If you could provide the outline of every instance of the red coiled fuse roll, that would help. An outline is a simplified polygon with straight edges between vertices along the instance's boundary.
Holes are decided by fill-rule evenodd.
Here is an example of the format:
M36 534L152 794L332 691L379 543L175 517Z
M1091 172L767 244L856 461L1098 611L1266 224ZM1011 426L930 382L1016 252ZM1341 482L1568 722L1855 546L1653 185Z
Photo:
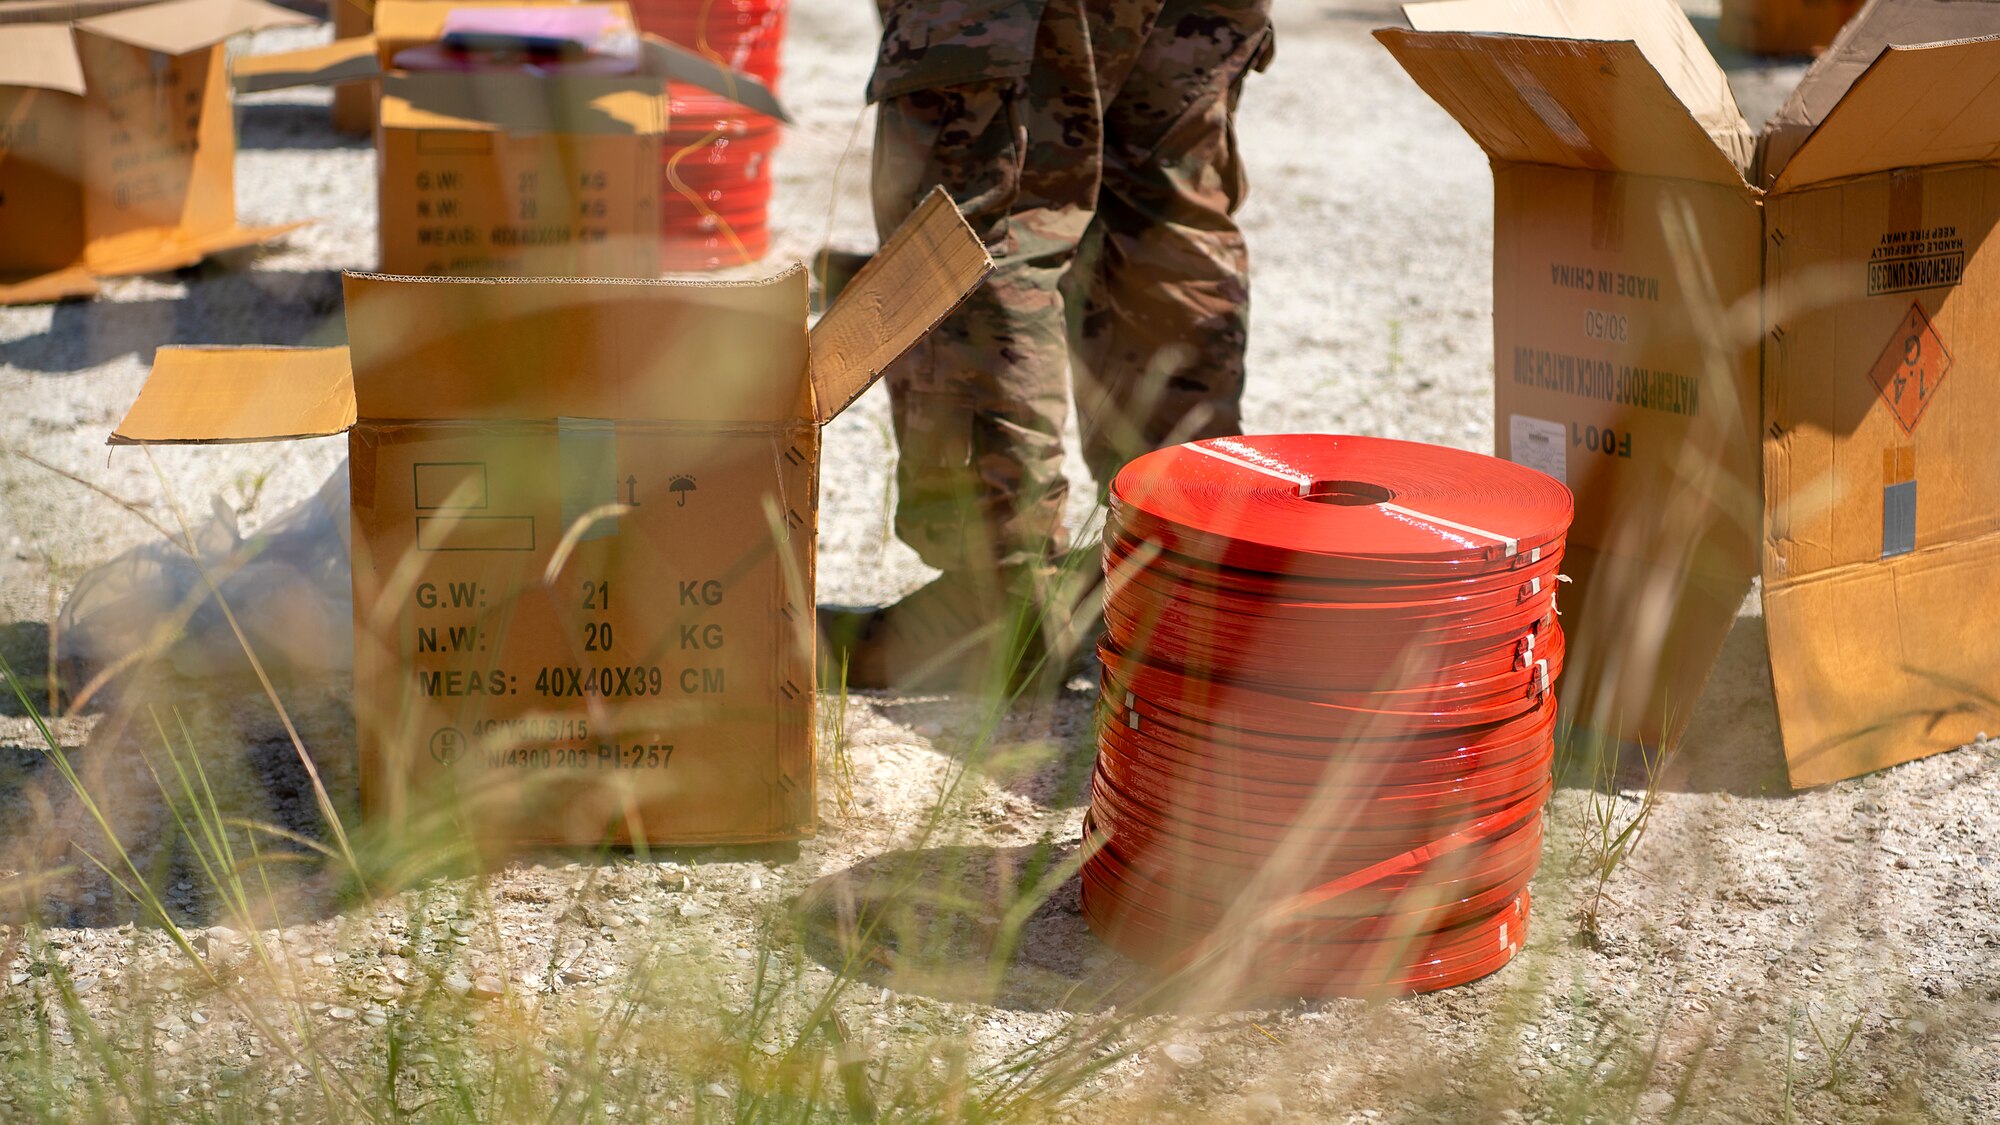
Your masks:
M1556 726L1552 688L1565 654L1554 602L1573 499L1561 482L1522 466L1463 451L1384 439L1317 435L1216 438L1157 451L1131 462L1113 481L1105 537L1106 598L1098 745L1082 875L1083 913L1095 932L1124 953L1171 970L1225 956L1259 990L1305 996L1426 992L1479 978L1507 963L1526 936L1529 882L1538 864Z

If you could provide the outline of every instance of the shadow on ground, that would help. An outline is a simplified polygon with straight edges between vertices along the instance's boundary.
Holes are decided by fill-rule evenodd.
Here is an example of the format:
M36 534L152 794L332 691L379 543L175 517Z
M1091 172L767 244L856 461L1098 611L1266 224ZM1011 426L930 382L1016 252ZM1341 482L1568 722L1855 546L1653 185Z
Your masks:
M270 900L282 907L286 926L338 912L350 890L337 866L319 858L330 842L307 769L268 704L228 703L202 686L181 683L123 692L79 744L59 747L74 784L34 733L0 748L0 869L37 881L37 895L0 902L0 920L32 913L44 924L81 928L156 923L118 884L131 876L119 852L125 853L148 885L161 892L168 916L185 929L235 921L225 910L219 886L240 879L254 904ZM357 804L351 709L333 693L320 689L286 693L287 708L344 822L352 824ZM206 835L197 807L214 823L233 825L234 870L217 870L189 841Z
M331 124L327 103L259 102L237 105L238 148L245 150L307 150L362 149L372 147L372 139L366 134L347 134L336 131Z
M341 278L338 270L254 271L247 268L258 252L247 250L230 253L172 276L186 284L186 297L129 301L99 300L65 302L54 307L48 329L0 346L0 364L38 372L73 375L131 354L150 364L155 348L175 344L232 345L327 345L345 342Z
M1737 617L1701 693L1677 749L1668 758L1658 778L1659 787L1668 792L1725 793L1742 797L1784 798L1791 795L1772 684L1764 617L1746 615ZM1601 767L1587 748L1573 748L1556 781L1563 787L1586 788L1608 779L1620 789L1645 789L1649 786L1648 755L1634 744L1607 751L1618 759Z
M1051 894L1044 883L1075 860L1073 847L1013 847L957 846L890 852L817 880L793 905L807 952L835 973L847 973L897 992L1017 1010L1097 1010L1111 1003L1123 982L1081 917L1076 878L1063 879Z
M1073 680L1053 695L1018 700L1006 708L996 700L968 697L884 698L875 705L882 715L924 737L934 750L976 767L987 780L1046 809L1079 808L1087 802L1089 773L1096 755L1094 708L1098 693L1094 672Z

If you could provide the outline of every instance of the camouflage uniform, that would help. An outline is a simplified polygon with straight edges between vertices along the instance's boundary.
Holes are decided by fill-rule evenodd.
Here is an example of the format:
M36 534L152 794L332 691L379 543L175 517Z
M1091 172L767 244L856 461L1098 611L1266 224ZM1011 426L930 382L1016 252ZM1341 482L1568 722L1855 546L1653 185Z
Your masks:
M1242 78L1270 58L1269 0L883 0L884 38L868 96L879 104L873 198L878 226L886 235L935 184L949 190L998 263L993 277L964 306L887 372L899 450L897 532L928 564L950 573L1034 566L1064 548L1061 517L1067 492L1061 436L1070 397L1064 359L1070 357L1086 462L1102 487L1130 457L1170 442L1238 432L1248 298L1247 256L1233 219L1246 187L1231 125Z

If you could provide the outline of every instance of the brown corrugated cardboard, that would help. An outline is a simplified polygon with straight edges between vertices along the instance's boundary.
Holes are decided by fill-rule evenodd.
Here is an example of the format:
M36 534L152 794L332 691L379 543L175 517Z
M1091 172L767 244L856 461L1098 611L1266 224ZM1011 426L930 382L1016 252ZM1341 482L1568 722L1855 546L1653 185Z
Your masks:
M15 24L59 24L151 3L156 0L0 0L0 25Z
M1564 620L1574 639L1563 695L1573 721L1632 741L1672 740L1692 704L1749 581L1759 529L1772 661L1793 783L1822 783L1961 744L1993 724L2000 694L2000 646L1966 623L1993 615L1976 591L2000 585L1988 535L2000 525L1993 442L1979 440L1993 407L1979 378L1950 379L2000 343L1980 247L2000 216L2000 45L1985 40L1879 53L1880 45L1928 30L1924 12L1956 6L1951 32L2000 32L2000 4L1941 5L1934 0L1875 0L1813 69L1762 141L1760 191L1743 179L1745 130L1688 47L1693 31L1661 33L1681 16L1668 0L1628 5L1494 1L1412 6L1417 31L1382 31L1383 42L1493 157L1496 187L1496 438L1500 454L1562 475L1579 496ZM1478 33L1438 31L1441 10Z
M539 77L513 72L408 72L391 69L388 61L403 50L437 42L454 5L423 0L385 0L374 7L377 34L295 52L237 60L236 87L248 91L374 78L380 89L377 129L380 269L388 272L427 276L648 277L658 275L658 197L666 80L689 82L782 115L782 109L763 85L658 39L642 39L638 72L624 75ZM629 28L630 10L621 2L601 6Z
M1763 570L1776 687L1793 780L1800 785L1831 781L1963 744L2000 724L2000 638L1992 627L2000 591L2000 386L1990 376L2000 362L2000 248L1989 244L2000 221L2000 37L1883 51L1846 89L1788 161L1766 155L1775 186L1767 204L1767 279L1771 329L1764 351L1766 537ZM1987 4L1986 32L2000 31L2000 5Z
M1721 40L1741 50L1767 55L1796 55L1816 53L1826 48L1862 5L1862 0L1722 0L1720 23Z
M1571 655L1561 689L1567 716L1586 729L1631 741L1670 742L1685 722L1754 573L1758 505L1756 443L1758 206L1743 176L1754 146L1722 74L1672 0L1625 3L1468 1L1406 8L1417 30L1378 32L1394 55L1488 152L1495 174L1495 366L1497 452L1565 480L1578 499L1565 570L1575 581L1561 599Z
M0 30L0 295L0 303L36 302L92 293L96 277L151 272L190 265L212 253L262 242L290 227L244 228L235 220L233 123L223 65L223 42L233 35L261 28L309 23L307 18L257 0L177 0L90 17L71 24L12 24Z
M491 843L702 842L784 839L810 833L815 821L813 591L819 429L982 280L992 263L942 192L921 208L809 334L801 268L755 283L447 280L348 275L346 349L165 349L113 442L213 442L348 433L353 499L357 733L365 809L396 824L446 808L461 811Z

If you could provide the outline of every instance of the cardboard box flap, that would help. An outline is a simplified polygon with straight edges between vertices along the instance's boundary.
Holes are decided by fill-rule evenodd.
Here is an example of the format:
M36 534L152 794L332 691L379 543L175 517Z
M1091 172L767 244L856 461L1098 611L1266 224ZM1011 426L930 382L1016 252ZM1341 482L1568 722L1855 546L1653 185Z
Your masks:
M130 9L77 21L78 28L155 52L177 55L222 42L238 34L269 28L312 25L317 20L261 0L170 0L164 3Z
M78 95L84 94L85 83L73 36L68 26L53 24L0 25L0 85L46 89Z
M1420 31L1496 33L1559 39L1633 42L1681 103L1739 169L1749 168L1754 137L1738 106L1727 78L1676 0L1506 0L1438 0L1432 3L1406 4L1403 10L1412 27Z
M184 444L264 441L337 434L351 427L357 416L347 348L213 347L161 347L156 353L153 366L138 398L109 440L110 444Z
M1986 38L1886 49L1852 85L1776 176L1774 190L1785 191L1875 172L1932 165L2000 161L2000 36Z
M1769 185L1860 76L1888 46L1960 40L2000 34L2000 3L1967 3L1962 0L1876 0L1854 16L1808 70L1785 103L1765 126L1761 155L1762 183Z
M736 283L403 277L349 273L343 282L358 415L371 420L425 419L528 420L566 417L718 423L774 423L807 419L807 284L804 269L797 266L769 279Z
M1564 40L1511 35L1411 31L1391 28L1375 34L1426 92L1450 113L1495 162L1540 164L1694 180L1734 186L1746 183L1737 153L1725 153L1679 100L1635 43ZM1746 130L1739 154L1747 161L1750 148Z
M126 276L178 269L193 265L213 255L260 245L312 222L307 221L265 226L245 226L233 223L223 229L193 234L178 230L169 235L99 243L91 247L87 255L87 267L98 276Z
M979 285L995 266L945 190L936 187L909 218L903 222L875 256L851 279L811 333L810 372L815 421L824 424L840 413L878 379L885 367L931 330Z
M692 85L729 99L744 107L790 125L792 120L772 90L760 81L673 43L648 35L641 39L642 70L647 74Z
M458 73L396 71L383 76L378 118L385 128L484 130L524 134L656 134L665 127L657 80L636 75L545 77L515 71Z
M329 44L293 51L241 57L232 62L232 81L236 90L245 93L373 78L381 73L376 41L371 35L335 40Z
M96 277L86 266L76 265L51 272L32 276L0 275L0 305L36 304L96 295L100 287Z

